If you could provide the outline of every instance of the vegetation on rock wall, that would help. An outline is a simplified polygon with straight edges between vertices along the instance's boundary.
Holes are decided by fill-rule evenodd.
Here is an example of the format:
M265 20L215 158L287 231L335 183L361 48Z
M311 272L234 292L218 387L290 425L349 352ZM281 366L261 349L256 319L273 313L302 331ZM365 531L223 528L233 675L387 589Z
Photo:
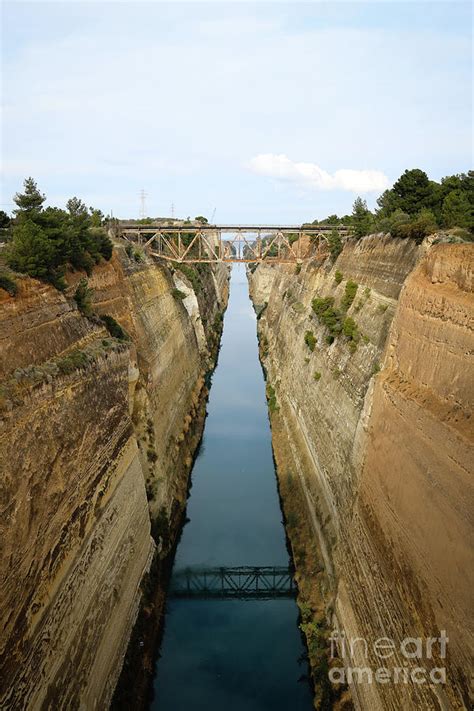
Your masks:
M85 270L88 275L92 272L93 266L103 259L109 260L112 255L112 244L103 227L104 218L101 212L92 208L87 209L86 205L76 197L69 199L66 211L56 207L44 207L46 196L40 192L34 180L30 177L24 181L24 192L15 194L14 200L17 206L14 212L15 216L7 232L6 260L9 266L16 271L48 282L60 289L65 289L64 275L66 267Z
M368 209L366 201L358 196L353 205L352 214L339 217L334 214L320 221L316 220L311 225L324 224L331 224L335 226L328 241L333 261L340 252L340 236L336 229L339 224L350 226L355 237L359 238L371 232L381 232L390 233L393 237L410 238L419 241L440 228L448 229L461 228L460 237L466 239L472 239L474 235L474 171L443 177L439 183L430 179L424 171L419 169L412 169L404 172L394 184L392 188L385 191L377 200L377 208L374 213Z

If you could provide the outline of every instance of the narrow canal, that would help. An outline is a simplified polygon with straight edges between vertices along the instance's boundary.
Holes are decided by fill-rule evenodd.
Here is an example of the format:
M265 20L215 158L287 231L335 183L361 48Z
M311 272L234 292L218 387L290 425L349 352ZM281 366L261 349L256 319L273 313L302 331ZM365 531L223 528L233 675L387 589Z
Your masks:
M233 267L229 305L225 317L222 345L217 369L214 373L203 440L192 473L192 487L187 509L188 520L179 543L173 569L174 575L190 566L284 566L289 564L273 462L263 377L258 358L255 316L249 299L246 275L242 264ZM154 697L149 708L159 711L212 711L311 710L312 704L304 648L298 627L298 610L294 599L171 599L167 603L164 632L154 683Z

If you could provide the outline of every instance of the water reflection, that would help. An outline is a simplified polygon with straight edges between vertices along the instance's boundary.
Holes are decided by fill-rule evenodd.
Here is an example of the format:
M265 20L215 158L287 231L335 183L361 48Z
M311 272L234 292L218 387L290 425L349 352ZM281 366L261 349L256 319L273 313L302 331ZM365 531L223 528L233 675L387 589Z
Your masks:
M174 567L177 571L193 566L289 566L276 486L262 372L258 360L255 317L249 300L244 266L236 265L232 273L230 302L225 318L223 338L218 367L213 378L203 442L192 473L192 488L187 511L188 520L177 551ZM300 678L305 674L304 650L297 625L298 612L294 599L168 599L164 634L155 682L155 696L150 708L162 711L207 710L247 711L312 709L310 685Z

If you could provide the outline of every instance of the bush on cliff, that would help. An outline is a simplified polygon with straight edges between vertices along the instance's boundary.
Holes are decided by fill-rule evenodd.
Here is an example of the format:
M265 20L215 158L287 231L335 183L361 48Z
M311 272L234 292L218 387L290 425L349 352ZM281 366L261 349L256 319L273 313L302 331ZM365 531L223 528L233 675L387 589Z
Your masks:
M67 204L67 210L52 207L44 208L45 195L40 193L33 178L27 178L24 183L24 192L15 194L14 200L17 206L13 223L12 235L6 250L7 263L14 270L49 282L61 289L65 287L63 279L65 269L68 265L75 269L84 269L89 275L95 265L103 258L109 260L112 255L112 244L105 231L99 224L101 212L91 208L91 215L84 203L77 198L71 198Z
M130 338L126 331L121 326L112 316L104 314L100 317L102 322L105 326L111 336L121 341L126 341L130 340Z
M10 296L15 296L18 291L18 287L14 279L7 274L1 272L0 277L0 288L4 289Z
M77 287L73 298L74 298L79 309L83 315L88 316L92 315L92 308L91 304L92 298L92 290L89 288L87 279L81 279Z
M318 319L328 330L331 339L330 343L339 335L342 329L342 315L339 309L334 307L334 297L319 297L312 300L312 308Z
M341 306L342 310L347 311L352 304L356 295L358 288L358 284L352 280L348 280L346 283L344 296L341 301Z
M332 261L334 262L342 251L343 246L341 237L339 232L335 229L333 229L330 234L328 238L328 244L331 256Z
M306 331L304 339L306 344L311 351L314 351L317 341L313 333L314 332L307 330L309 331Z

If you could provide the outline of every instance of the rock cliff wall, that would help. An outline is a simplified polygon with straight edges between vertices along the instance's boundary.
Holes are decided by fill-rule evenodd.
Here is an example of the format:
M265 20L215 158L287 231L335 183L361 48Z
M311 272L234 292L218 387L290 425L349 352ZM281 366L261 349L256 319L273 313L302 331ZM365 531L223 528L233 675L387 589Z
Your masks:
M473 344L473 245L416 244L372 236L358 243L348 242L334 265L323 259L310 261L297 274L294 266L259 266L249 277L251 292L259 317L260 352L271 394L273 443L290 538L303 590L322 620L348 638L365 640L342 654L345 667L395 667L447 667L447 684L417 683L351 683L352 699L360 709L443 709L468 707L468 673L472 663L472 503L473 432L471 414L473 383L471 364ZM445 629L449 638L447 659L440 659L440 644L433 646L433 659L406 659L399 647L406 637L437 637ZM374 654L372 643L383 636L393 640L397 651L387 661ZM306 525L310 542L301 539ZM304 556L297 550L306 544ZM290 516L300 517L295 526ZM311 543L317 550L312 559Z
M72 298L81 274L68 275L69 289L65 295L32 279L19 279L19 293L14 299L1 292L0 313L0 458L2 462L0 533L1 538L0 567L2 636L0 642L0 707L16 709L108 708L115 687L142 596L143 579L154 557L159 559L172 544L180 509L184 501L192 455L201 433L206 396L205 375L213 363L220 334L221 315L227 300L227 270L206 268L194 275L194 289L188 278L141 257L130 259L118 245L110 262L97 266L90 278L92 317L85 318ZM111 334L100 316L112 317L130 336L125 339ZM185 285L188 294L184 300L173 279Z

